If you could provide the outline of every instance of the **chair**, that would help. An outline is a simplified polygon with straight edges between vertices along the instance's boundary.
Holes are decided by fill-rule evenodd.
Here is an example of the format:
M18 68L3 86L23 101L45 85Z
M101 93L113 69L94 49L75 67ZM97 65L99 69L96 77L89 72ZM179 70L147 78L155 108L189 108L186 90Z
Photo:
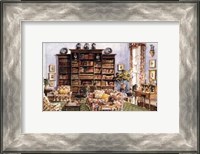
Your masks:
M145 95L140 91L135 91L135 101L137 105L138 103L138 98L140 103L142 102L143 105L142 105L144 108L145 100Z
M55 103L53 104L49 102L48 97L44 96L43 99L43 111L59 111L63 108L61 108L61 104L59 103Z

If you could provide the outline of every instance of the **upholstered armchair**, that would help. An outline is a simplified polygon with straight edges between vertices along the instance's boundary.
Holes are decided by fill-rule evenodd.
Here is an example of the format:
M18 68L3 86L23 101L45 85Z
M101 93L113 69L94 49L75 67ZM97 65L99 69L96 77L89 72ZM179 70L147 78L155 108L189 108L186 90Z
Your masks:
M117 107L117 110L121 110L123 109L123 105L125 101L125 99L127 96L127 95L118 91L111 90L109 89L110 90L104 89L106 90L96 90L92 93L89 93L87 97L87 103L91 110L93 110L93 111L101 109L101 107L105 105L109 106L113 106L113 105Z
M55 91L51 92L51 93L48 97L51 102L58 102L62 101L60 102L64 101L67 102L71 101L72 93L70 89L70 86L64 85L62 86L57 87L57 89Z
M53 104L49 102L49 100L45 95L43 98L43 111L60 111L62 108L60 103L53 103Z

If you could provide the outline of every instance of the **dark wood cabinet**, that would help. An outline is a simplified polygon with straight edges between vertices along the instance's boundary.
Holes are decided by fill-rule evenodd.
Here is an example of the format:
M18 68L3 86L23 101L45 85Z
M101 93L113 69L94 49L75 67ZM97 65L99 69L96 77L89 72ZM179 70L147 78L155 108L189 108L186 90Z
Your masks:
M71 87L71 91L72 91L74 95L84 93L85 89L90 86L90 90L99 89L114 89L115 84L113 79L115 74L115 54L104 54L102 53L103 49L88 50L80 49L69 49L71 50L71 54L66 55L62 55L58 54L57 56L58 78L58 86L61 85L70 85Z

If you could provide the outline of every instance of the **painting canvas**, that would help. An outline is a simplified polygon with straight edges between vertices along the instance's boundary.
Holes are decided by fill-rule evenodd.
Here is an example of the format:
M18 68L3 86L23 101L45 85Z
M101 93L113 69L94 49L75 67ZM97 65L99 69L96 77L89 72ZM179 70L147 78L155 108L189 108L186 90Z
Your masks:
M158 52L158 43L146 42L109 43L87 42L76 42L72 43L64 42L43 42L43 77L44 81L49 81L43 83L43 111L61 111L65 112L74 111L157 111L157 80L156 76L157 66L149 62L152 61L156 61ZM152 65L154 66L152 71Z

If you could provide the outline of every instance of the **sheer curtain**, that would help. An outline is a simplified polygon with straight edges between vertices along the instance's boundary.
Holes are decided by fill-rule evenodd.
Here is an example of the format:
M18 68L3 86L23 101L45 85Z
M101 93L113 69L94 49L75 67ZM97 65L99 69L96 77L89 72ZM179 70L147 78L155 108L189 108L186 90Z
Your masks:
M138 85L140 81L140 56L141 46L137 46L139 47L133 49L132 52L132 66L133 72L132 85L138 84L136 85Z

